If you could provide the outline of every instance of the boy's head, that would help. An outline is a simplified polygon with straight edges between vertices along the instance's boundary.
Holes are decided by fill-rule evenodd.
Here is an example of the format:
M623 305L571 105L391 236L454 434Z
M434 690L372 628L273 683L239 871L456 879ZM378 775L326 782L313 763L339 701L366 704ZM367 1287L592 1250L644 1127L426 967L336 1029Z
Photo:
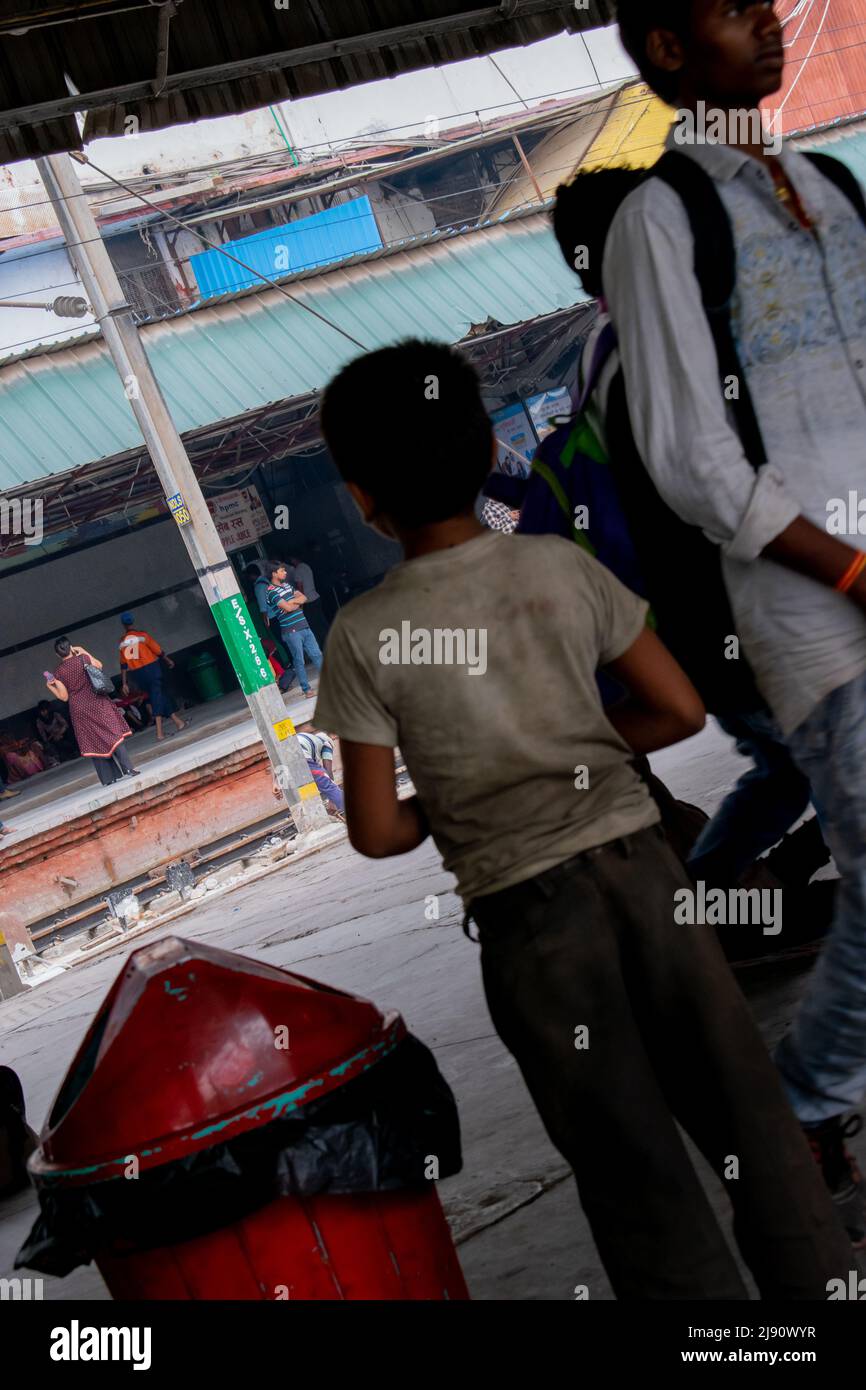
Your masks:
M472 366L456 350L441 344L411 340L355 359L336 376L326 390L321 409L321 428L335 463L367 521L385 530L408 531L470 513L493 462L493 428L481 399L478 379Z
M720 108L752 107L781 87L784 67L781 23L771 0L662 0L619 0L617 14L622 42L646 82L658 96L673 106L686 105L701 99Z
M280 584L286 581L287 575L287 569L285 562L277 560L268 560L263 563L264 576L271 584Z

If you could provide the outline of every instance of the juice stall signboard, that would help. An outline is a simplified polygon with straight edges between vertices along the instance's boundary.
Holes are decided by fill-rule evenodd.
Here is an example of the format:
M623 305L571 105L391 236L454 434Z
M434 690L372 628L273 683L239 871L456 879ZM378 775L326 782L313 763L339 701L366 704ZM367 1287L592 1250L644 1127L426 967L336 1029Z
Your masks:
M231 552L254 544L261 535L269 533L272 528L256 487L246 487L223 493L207 499L207 504L225 550Z

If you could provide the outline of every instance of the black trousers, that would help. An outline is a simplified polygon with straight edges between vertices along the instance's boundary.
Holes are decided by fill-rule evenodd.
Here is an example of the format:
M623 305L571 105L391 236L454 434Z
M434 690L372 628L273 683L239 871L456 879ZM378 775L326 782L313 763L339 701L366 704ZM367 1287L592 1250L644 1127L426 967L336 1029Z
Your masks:
M117 781L124 774L131 774L134 770L125 747L125 741L118 744L112 756L100 758L92 757L91 761L97 772L101 785L110 785Z
M855 1268L851 1249L743 996L725 961L712 926L674 923L675 891L693 886L658 826L590 851L510 889L474 901L469 909L479 928L484 986L494 1027L517 1061L549 1136L571 1166L602 1261L619 1300L743 1300L748 1294L677 1128L679 1122L724 1182L734 1208L736 1241L764 1299L826 1300L827 1282Z

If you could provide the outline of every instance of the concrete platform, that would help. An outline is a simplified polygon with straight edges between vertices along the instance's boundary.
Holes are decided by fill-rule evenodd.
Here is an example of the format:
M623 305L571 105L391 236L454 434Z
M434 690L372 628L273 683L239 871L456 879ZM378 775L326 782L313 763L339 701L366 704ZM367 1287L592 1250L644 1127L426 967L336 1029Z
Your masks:
M184 711L189 727L158 742L153 727L131 737L125 745L140 775L103 788L89 760L78 759L14 786L21 796L0 802L0 814L12 833L0 840L0 927L11 944L30 944L29 928L206 844L272 816L275 809L266 755L241 692ZM288 713L297 724L311 718L316 700L291 691L282 697Z
M549 1142L515 1063L494 1032L483 993L477 946L461 932L462 908L432 843L392 860L363 860L345 841L298 864L287 863L265 882L247 885L198 906L180 922L155 931L148 943L170 934L245 954L398 1009L415 1035L431 1047L460 1107L464 1162L462 1170L439 1186L473 1299L571 1302L575 1319L591 1315L584 1302L575 1307L575 1288L585 1286L592 1304L613 1298L566 1164ZM119 970L128 948L118 948L0 1006L0 1056L22 1079L31 1122L37 1131L96 1010ZM729 740L710 727L704 733L653 758L653 766L676 794L709 810L746 766ZM790 963L744 976L752 1009L770 1048L788 1027L809 975L802 965ZM12 1277L14 1259L36 1216L36 1194L30 1189L0 1203L0 1279ZM95 1265L87 1265L61 1279L45 1277L44 1299L69 1301L69 1316L85 1316L71 1306L80 1300L104 1300L110 1297ZM730 1204L721 1183L692 1149L697 1170L725 1234L731 1236ZM866 1130L850 1146L866 1166ZM439 917L431 921L424 912L432 894L438 898ZM810 1321L769 1312L766 1323ZM712 1308L703 1302L704 1316L712 1326Z

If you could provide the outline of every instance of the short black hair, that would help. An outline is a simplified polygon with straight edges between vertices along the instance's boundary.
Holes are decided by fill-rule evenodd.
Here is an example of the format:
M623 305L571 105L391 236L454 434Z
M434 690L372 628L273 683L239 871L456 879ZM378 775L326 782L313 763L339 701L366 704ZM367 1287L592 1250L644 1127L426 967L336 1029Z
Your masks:
M48 700L41 700L37 706L37 713L41 712L43 709L51 711L51 706Z
M275 572L280 569L288 569L285 561L269 559L262 562L262 568L264 572L264 577L271 581Z
M646 177L646 170L626 168L614 168L580 173L570 183L558 186L552 217L553 229L566 263L577 273L586 292L596 298L603 294L602 271L605 243L610 226L621 203ZM577 254L584 251L586 255L582 257Z
M70 654L71 648L71 643L67 637L59 637L54 644L55 652L59 655L64 657Z
M667 73L651 64L647 56L647 36L655 29L667 29L683 37L689 32L694 0L618 0L617 15L621 40L625 49L634 62L642 78L659 97L670 105L675 105L679 89L679 73Z
M328 447L344 481L357 484L372 496L378 510L399 525L416 528L470 512L492 466L492 424L482 401L478 376L469 361L449 345L413 339L357 358L342 369L327 387L321 407L321 426ZM364 422L379 415L373 440Z

